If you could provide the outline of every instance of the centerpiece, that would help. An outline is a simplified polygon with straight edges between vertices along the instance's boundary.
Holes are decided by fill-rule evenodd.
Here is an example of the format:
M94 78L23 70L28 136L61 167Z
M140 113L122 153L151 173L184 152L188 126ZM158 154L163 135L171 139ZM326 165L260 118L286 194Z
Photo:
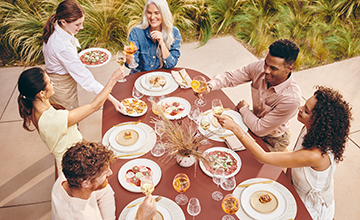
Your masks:
M178 164L183 167L188 167L200 160L204 163L210 163L204 156L203 151L199 150L199 147L203 145L201 141L207 140L213 133L209 133L205 135L201 135L198 129L198 125L191 120L187 118L180 120L176 120L170 121L165 115L162 108L154 102L152 102L152 107L155 112L159 114L159 118L153 118L151 122L158 126L162 130L163 134L161 137L166 140L165 146L167 149L168 155L171 158L175 158Z

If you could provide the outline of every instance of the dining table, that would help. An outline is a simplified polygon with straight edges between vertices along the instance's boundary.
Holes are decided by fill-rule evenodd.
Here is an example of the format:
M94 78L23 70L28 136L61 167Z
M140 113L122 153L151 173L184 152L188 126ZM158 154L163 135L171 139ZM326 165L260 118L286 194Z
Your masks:
M233 192L231 191L226 191L216 185L209 176L202 171L198 163L186 168L178 165L175 159L165 155L158 157L153 156L150 151L138 158L148 159L157 163L161 169L162 174L160 180L152 194L162 196L169 199L174 200L178 193L173 187L173 179L176 174L181 173L186 173L190 180L190 188L184 193L188 198L195 197L199 199L201 207L201 211L196 217L196 219L206 220L213 219L221 219L226 213L222 210L221 201L212 200L211 193L217 190L221 191L224 196ZM290 191L296 202L296 215L295 219L303 220L312 219L305 206L292 184L290 179L283 170L283 168L260 163L246 150L236 152L241 159L241 168L235 177L237 184L252 178L265 178L273 180L285 187ZM154 124L150 122L153 118L159 117L151 111L151 103L147 99L147 95L141 98L148 106L147 112L143 115L139 117L130 117L117 112L110 102L106 101L103 107L102 120L102 136L115 125L126 122L135 122L139 120L144 123L154 128ZM114 174L109 179L109 183L115 192L116 218L118 220L121 213L131 201L144 196L141 192L137 193L131 192L122 187L118 179L118 172L124 164L132 160L119 158L110 166ZM121 100L132 97L132 91L135 82L141 75L156 71L171 73L171 71L178 71L185 69L189 76L192 78L199 75L203 76L207 81L210 80L206 75L194 69L177 67L171 70L164 69L137 73L126 76L126 82L120 82L115 85L111 93L116 99ZM221 99L224 108L235 109L235 105L222 90L217 90L203 96L207 101L206 105L200 108L203 112L211 109L211 100L216 99ZM196 96L191 88L178 88L174 91L165 97L180 97L185 99L193 106ZM209 144L200 147L199 150L205 151L206 149L214 147L227 147L224 142L210 140ZM249 131L254 140L266 151L269 151L262 139L254 135ZM187 213L187 205L180 205L186 219L192 219L192 216ZM240 219L235 214L231 215L236 219Z

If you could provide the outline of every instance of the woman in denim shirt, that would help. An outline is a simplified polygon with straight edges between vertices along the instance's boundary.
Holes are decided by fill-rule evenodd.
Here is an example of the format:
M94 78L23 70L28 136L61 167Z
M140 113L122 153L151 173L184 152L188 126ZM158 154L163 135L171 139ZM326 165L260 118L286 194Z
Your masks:
M126 55L127 62L125 63L126 67L134 60L139 66L131 70L130 74L138 72L164 68L167 69L171 69L175 67L180 56L180 50L181 36L179 30L173 24L173 18L166 0L148 0L145 5L142 17L142 22L131 31L129 35L129 41L134 41L138 49L134 55Z

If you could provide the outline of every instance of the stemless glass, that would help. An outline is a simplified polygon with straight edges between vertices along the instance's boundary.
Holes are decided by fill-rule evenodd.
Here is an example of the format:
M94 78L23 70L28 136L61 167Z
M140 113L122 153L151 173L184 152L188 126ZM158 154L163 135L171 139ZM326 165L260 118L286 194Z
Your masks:
M218 188L220 183L221 184L224 180L225 176L225 172L224 168L220 167L216 169L215 170L212 179L215 184L217 184L217 186ZM219 191L214 191L212 194L212 198L216 201L220 201L223 197L223 194Z
M151 154L156 157L158 157L162 156L165 152L165 144L159 141L155 144L155 145L151 150Z
M191 106L191 108L189 112L188 117L192 120L197 124L198 124L198 120L201 113L202 113L199 107L195 106Z
M221 185L221 188L227 191L233 190L234 189L236 185L236 181L234 176L230 177L225 178L225 180L221 183L220 187Z
M205 78L202 76L195 76L192 81L191 84L191 86L194 92L200 94L197 96L199 96L195 101L195 105L202 107L206 105L207 103L207 102L203 97L202 93L207 90L207 84Z
M236 219L232 216L231 215L236 213L239 209L240 208L240 204L238 198L233 194L229 194L225 196L222 202L221 206L224 212L226 212L228 215L223 216L222 220L234 220Z
M205 133L206 136L207 132L207 131L210 127L210 120L208 115L200 114L199 119L199 124L202 129L204 129ZM205 140L201 141L201 144L206 145L210 143L206 138Z
M118 51L116 55L116 61L120 67L123 66L126 61L126 58L124 54L122 53L124 52ZM128 80L124 78L119 80L117 81L119 82L125 82Z
M193 216L193 220L195 219L195 215L196 216L201 212L201 208L199 200L196 198L191 198L189 201L187 208L188 213L192 216Z
M124 46L124 52L129 55L133 55L137 51L137 47L135 43L136 42L130 41L128 42L126 42ZM128 65L131 69L135 68L139 65L134 61Z
M132 96L137 99L138 99L138 100L144 96L144 94L137 90L135 86L134 85L132 92Z
M180 205L185 205L188 201L188 197L182 193L186 192L189 189L190 185L190 181L187 175L183 173L180 173L176 175L173 180L173 187L176 191L180 193L175 198L176 203Z
M151 194L154 190L154 185L153 181L152 176L143 176L141 179L141 189L142 193L146 195Z
M213 100L212 101L212 111L214 115L221 115L223 113L224 109L222 103L220 99L215 99ZM218 130L219 133L222 133L226 130L224 129L220 126Z

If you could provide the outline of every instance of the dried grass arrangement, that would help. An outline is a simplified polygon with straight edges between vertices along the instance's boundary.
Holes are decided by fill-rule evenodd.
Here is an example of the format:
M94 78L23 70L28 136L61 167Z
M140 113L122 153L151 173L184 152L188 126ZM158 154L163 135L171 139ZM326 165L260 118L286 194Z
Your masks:
M165 115L161 107L154 102L152 102L152 107L155 111L159 113L159 118L152 118L151 123L158 124L160 125L160 129L164 131L162 138L166 140L165 146L168 150L167 149L169 157L174 157L178 155L183 156L188 156L193 155L196 159L195 164L199 159L204 163L210 163L203 155L203 151L199 151L199 147L203 145L200 142L210 137L213 133L209 133L206 135L197 135L199 132L196 124L191 120L187 118L177 121L179 120L170 121Z

